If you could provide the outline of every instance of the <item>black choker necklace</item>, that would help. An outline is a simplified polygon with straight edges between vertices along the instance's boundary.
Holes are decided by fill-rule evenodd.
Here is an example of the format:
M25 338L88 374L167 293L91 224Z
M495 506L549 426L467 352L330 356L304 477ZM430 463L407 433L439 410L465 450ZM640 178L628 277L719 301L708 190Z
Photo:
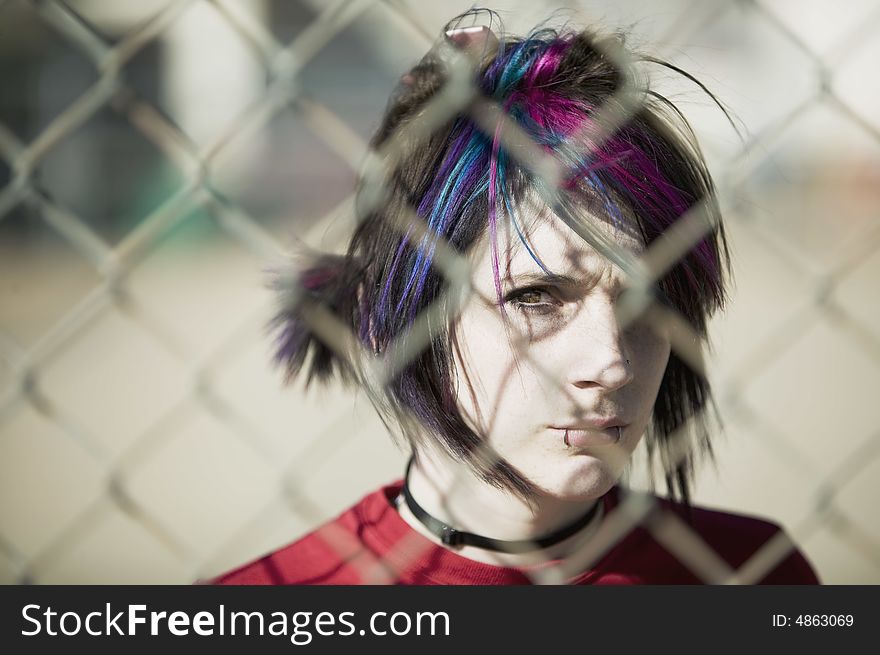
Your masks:
M410 458L401 492L409 510L430 532L439 538L445 546L473 546L489 550L511 553L521 553L534 551L554 545L573 535L587 525L594 518L602 500L597 500L587 513L572 523L550 534L540 538L521 540L500 540L458 530L432 516L417 503L409 491L408 482L413 460Z

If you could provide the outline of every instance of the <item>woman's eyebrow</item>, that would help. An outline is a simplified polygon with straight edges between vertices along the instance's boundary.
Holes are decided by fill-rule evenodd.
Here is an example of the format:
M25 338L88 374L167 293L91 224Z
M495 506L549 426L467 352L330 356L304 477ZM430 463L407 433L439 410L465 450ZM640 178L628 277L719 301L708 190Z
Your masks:
M572 288L587 286L594 286L600 279L602 275L593 275L576 277L564 274L557 274L541 272L527 272L510 276L506 279L512 283L518 285L543 285Z

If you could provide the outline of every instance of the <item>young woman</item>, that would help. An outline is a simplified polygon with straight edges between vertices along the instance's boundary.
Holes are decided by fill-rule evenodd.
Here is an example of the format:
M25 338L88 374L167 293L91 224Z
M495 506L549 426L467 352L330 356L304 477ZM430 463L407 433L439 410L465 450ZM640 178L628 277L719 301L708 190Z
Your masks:
M725 582L818 583L814 571L780 528L768 521L691 507L688 491L698 457L711 454L706 412L711 406L710 389L699 364L709 316L723 305L727 253L713 184L690 128L676 107L641 81L646 68L658 65L696 79L660 61L627 53L620 38L541 28L524 38L498 37L487 27L460 28L460 19L438 46L402 78L372 144L375 158L358 191L362 217L345 256L317 256L281 286L287 304L280 318L279 356L291 374L325 379L335 374L361 385L413 454L403 480L375 491L334 520L288 546L214 580L224 584L523 584L527 583L616 584ZM636 447L644 438L651 461L659 458L670 498L628 492L619 482ZM327 311L344 330L328 330Z

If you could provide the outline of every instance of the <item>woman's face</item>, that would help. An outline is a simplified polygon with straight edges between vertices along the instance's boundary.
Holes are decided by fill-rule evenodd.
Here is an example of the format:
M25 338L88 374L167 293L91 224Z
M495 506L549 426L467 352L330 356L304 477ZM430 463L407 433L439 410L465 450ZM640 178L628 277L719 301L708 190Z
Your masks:
M647 427L670 352L669 337L641 321L622 329L615 313L615 303L626 286L623 274L556 217L546 211L536 219L525 237L535 255L557 279L551 279L531 257L512 228L498 226L498 264L507 319L502 316L497 301L488 236L472 252L474 293L453 327L458 404L466 420L479 434L486 435L496 454L510 464L543 493L554 498L575 500L599 497L614 485ZM597 219L594 224L629 251L638 253L643 247L639 239ZM519 209L527 224L540 210L527 202Z

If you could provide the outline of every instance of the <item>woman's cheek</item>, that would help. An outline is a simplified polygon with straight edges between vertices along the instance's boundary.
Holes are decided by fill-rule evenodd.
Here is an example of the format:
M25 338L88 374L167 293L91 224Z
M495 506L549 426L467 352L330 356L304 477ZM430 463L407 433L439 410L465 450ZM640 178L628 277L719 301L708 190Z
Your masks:
M509 308L505 319L495 306L488 306L483 303L472 303L460 314L456 327L456 334L461 350L456 362L459 379L459 401L468 414L481 414L486 422L497 424L500 417L492 414L502 413L507 418L518 417L529 418L535 403L545 396L553 381L544 379L540 369L550 370L549 366L554 360L559 347L558 338L565 338L561 333L552 332L542 339L533 339L531 332L552 321L545 317L532 317L517 308Z

